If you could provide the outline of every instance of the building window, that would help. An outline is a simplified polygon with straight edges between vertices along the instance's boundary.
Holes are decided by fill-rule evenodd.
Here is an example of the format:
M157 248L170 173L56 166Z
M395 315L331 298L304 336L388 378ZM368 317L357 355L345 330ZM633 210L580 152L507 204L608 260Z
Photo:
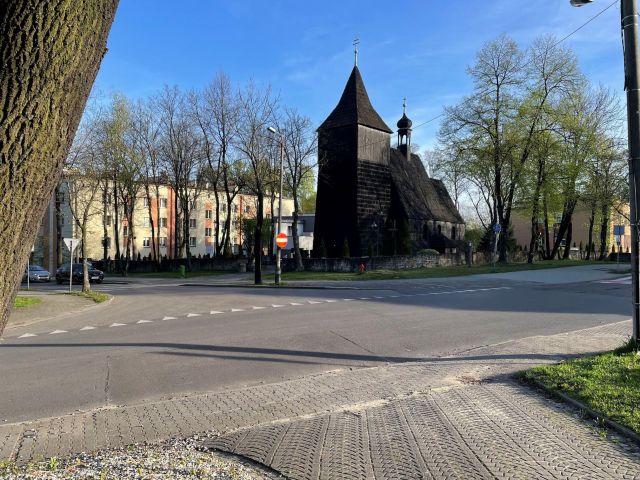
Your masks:
M124 236L128 236L129 234L129 230L128 226L124 225L126 226L123 226L123 234Z
M221 202L223 203L220 203L220 209L224 211L226 211L227 206L225 202Z
M107 226L111 226L112 224L112 217L111 215L107 215L105 221L105 225Z
M167 198L160 198L159 201L159 206L162 208L167 208Z
M167 226L167 218L165 217L161 218L160 219L160 227L166 228Z
M197 210L197 202L196 200L192 200L191 203L190 209L193 210Z
M159 246L164 247L168 246L167 245L167 237L159 237Z
M207 219L211 219L212 217L212 210L205 210L205 218Z
M146 217L143 219L144 227L149 227L151 222L151 221L150 217Z
M196 219L193 219L193 218L189 220L189 228L194 229L196 228Z
M144 237L143 240L143 247L150 247L150 237Z
M442 232L442 227L439 223L437 226L438 235L439 234L443 233Z
M292 236L292 226L288 226L287 229L287 234L288 236Z
M110 193L106 193L104 196L104 203L108 205L110 205L112 201L112 194ZM64 199L60 200L63 201L63 200Z
M451 231L451 239L454 240L456 239L456 227L454 226L452 226Z
M196 247L196 237L190 237L190 242L189 240L190 247Z
M144 207L148 207L149 205L149 198L145 196L144 198L143 196L143 205Z
M212 235L212 228L210 227L206 227L205 230L205 236L207 237L211 237Z

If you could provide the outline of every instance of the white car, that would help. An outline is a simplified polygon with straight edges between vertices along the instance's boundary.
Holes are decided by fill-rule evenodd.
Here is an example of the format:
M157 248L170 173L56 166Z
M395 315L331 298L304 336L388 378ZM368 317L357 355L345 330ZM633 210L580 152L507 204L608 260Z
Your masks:
M46 270L42 267L38 265L30 265L28 270L29 280L31 282L49 282L51 278L51 274ZM23 280L26 281L26 271L24 276L23 274Z

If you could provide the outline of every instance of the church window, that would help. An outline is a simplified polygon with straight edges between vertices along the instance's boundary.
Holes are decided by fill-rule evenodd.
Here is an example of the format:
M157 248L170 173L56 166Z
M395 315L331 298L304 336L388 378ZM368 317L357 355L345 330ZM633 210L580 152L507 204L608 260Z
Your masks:
M451 231L451 239L454 240L456 239L456 226L452 226Z

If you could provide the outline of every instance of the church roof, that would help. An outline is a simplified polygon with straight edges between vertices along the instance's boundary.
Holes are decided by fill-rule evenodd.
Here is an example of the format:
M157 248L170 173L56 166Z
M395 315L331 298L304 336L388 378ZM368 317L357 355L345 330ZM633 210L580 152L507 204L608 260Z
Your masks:
M332 112L317 130L327 129L357 124L362 125L389 133L393 133L372 106L370 101L360 73L358 67L354 66L339 102Z
M411 219L418 219L444 221L463 225L464 222L448 193L446 188L441 180L430 179L418 155L412 153L409 160L399 149L393 148L390 151L390 160L392 184L406 216Z

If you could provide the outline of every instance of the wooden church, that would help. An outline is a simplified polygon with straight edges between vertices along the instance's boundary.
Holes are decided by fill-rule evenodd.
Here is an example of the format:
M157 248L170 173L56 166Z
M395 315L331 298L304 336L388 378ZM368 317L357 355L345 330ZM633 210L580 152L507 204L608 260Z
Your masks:
M336 107L318 129L318 184L314 236L314 256L341 257L347 245L351 256L404 254L413 253L425 248L432 248L442 252L463 248L464 222L441 181L429 178L419 156L410 152L412 124L405 111L397 124L398 148L391 148L391 130L374 109L370 101L357 65L353 69Z

